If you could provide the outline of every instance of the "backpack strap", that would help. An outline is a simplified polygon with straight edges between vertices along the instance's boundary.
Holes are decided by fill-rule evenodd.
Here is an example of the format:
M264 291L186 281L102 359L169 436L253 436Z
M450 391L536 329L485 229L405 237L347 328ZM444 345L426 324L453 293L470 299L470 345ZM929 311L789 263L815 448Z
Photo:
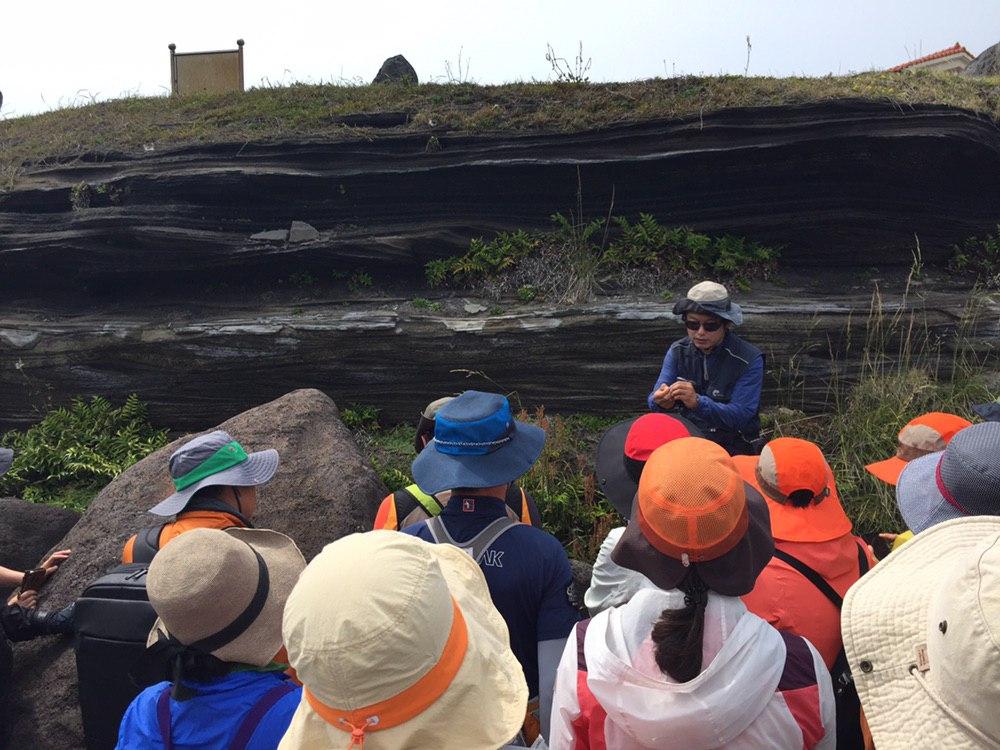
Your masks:
M431 517L437 516L443 509L443 507L436 497L423 492L417 484L412 484L399 491L408 495Z
M157 721L163 744L165 750L173 750L171 723L170 696L172 685L168 684L160 693L157 700Z
M838 594L820 574L797 558L786 552L776 548L774 551L773 556L786 563L806 578L832 603L840 610L843 603L842 597ZM859 568L859 577L865 575L869 569L869 560L862 545L857 543Z
M585 639L587 630L593 618L588 618L577 623L575 627L577 648L577 670L583 672L588 671L585 653Z
M782 550L776 548L773 553L774 557L784 562L797 571L811 583L840 611L843 602L841 597L820 574L800 560Z
M245 717L232 741L228 746L228 750L245 750L257 728L270 710L284 697L295 690L295 686L286 681L270 689L257 701Z
M159 539L162 531L166 524L165 523L145 528L141 530L136 534L132 550L132 563L150 564L160 547Z
M478 564L489 549L505 532L519 524L505 515L493 521L475 536L464 542L458 542L451 536L439 516L428 519L427 525L436 544L446 543L464 549Z

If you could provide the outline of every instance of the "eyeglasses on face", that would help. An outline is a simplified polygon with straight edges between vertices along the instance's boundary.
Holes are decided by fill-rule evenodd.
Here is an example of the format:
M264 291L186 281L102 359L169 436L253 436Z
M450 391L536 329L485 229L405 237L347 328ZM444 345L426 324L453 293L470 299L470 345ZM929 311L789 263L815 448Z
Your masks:
M701 328L710 333L718 331L723 325L722 321L717 320L699 321L691 319L685 319L684 323L687 329L693 332L697 331Z

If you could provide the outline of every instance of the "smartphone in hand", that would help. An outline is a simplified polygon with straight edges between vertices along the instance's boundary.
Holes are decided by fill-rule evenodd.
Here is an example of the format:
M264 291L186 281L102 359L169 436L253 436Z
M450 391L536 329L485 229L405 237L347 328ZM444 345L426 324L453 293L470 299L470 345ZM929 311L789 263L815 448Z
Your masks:
M38 591L46 581L47 577L47 571L43 568L38 568L25 571L21 585L21 591Z

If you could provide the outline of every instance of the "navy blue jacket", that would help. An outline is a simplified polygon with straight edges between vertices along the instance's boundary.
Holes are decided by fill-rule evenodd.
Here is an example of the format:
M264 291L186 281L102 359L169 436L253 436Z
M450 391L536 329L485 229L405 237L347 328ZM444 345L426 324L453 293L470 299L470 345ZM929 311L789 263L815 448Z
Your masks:
M730 331L719 345L707 356L694 346L690 338L686 337L672 343L665 356L660 374L647 398L651 411L664 411L653 400L653 394L663 384L671 385L680 378L690 381L699 395L697 407L691 410L681 404L675 405L674 410L704 430L707 436L728 448L737 437L749 441L759 436L760 428L758 412L763 381L764 359L762 352Z

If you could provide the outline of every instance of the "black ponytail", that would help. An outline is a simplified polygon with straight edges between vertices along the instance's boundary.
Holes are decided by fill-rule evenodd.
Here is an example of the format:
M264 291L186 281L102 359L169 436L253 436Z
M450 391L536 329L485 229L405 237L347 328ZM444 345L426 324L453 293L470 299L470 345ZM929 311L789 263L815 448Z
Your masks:
M679 587L684 593L684 608L663 610L652 631L652 639L655 645L655 660L661 671L681 683L690 681L701 673L703 649L704 619L708 596L708 590L693 567Z

